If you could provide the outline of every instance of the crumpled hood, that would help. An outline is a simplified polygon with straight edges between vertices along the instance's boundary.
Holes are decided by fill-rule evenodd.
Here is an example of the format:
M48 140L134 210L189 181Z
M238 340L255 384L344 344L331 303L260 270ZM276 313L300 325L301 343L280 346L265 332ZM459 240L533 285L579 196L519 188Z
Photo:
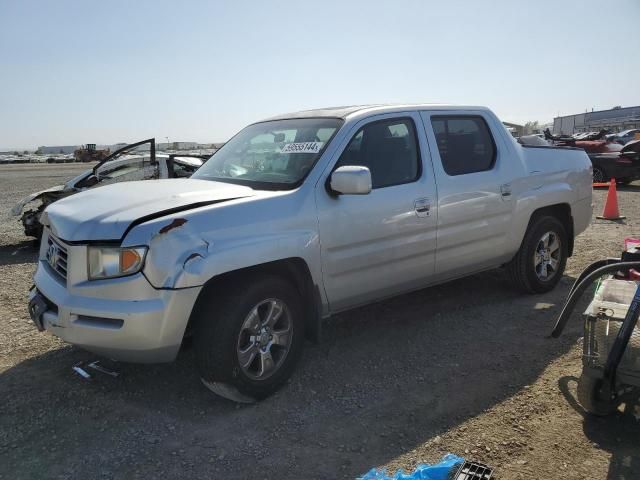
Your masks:
M58 201L49 206L42 215L41 222L50 227L53 234L66 241L120 240L130 225L137 220L154 218L177 211L254 195L254 191L248 187L212 181L192 179L162 179L120 183L91 189Z
M43 190L33 193L22 199L13 207L11 211L11 215L16 216L21 215L25 205L41 196L46 193L62 192L68 188L64 183L63 185L59 185Z

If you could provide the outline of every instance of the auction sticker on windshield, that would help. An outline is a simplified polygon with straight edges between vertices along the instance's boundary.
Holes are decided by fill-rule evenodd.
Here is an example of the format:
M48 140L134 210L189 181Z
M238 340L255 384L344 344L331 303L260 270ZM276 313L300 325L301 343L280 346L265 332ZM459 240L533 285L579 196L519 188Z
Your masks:
M323 142L298 142L296 143L290 143L283 146L280 153L319 153L323 145Z

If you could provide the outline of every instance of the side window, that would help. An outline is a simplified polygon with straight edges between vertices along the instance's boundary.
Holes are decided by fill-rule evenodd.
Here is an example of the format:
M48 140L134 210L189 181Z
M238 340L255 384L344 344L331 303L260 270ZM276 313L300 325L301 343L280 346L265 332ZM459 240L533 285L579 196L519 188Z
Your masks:
M488 127L484 119L478 116L432 116L431 121L444 169L447 174L453 176L491 170L494 166L496 155L496 147Z
M420 177L420 160L413 121L409 119L394 119L382 121L374 122L364 126L355 134L339 159L337 166L355 165L368 167L371 172L373 189L413 182Z
M155 179L159 178L159 171L157 162L151 163L150 157L132 157L129 161L117 160L107 162L100 167L96 173L100 186L105 185L122 182Z

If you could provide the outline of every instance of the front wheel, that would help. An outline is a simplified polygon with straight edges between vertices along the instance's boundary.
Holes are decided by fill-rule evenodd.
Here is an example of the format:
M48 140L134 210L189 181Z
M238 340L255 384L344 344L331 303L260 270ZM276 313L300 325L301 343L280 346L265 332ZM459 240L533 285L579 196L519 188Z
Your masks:
M304 341L304 311L299 293L289 282L277 276L265 275L231 286L225 290L211 290L203 293L212 297L203 297L198 304L194 334L194 341L198 366L203 383L215 393L236 401L260 400L275 392L291 376L300 357Z
M568 238L565 228L557 218L549 216L542 216L533 219L527 231L517 254L507 266L507 271L512 281L517 288L527 293L544 293L553 289L561 279L566 263L568 255Z

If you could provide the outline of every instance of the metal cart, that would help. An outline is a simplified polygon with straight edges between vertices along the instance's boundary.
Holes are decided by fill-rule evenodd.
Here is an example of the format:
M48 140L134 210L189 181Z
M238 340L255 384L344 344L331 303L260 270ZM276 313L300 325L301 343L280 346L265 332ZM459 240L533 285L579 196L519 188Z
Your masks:
M583 369L578 384L578 400L588 413L602 416L612 414L622 402L638 399L640 392L640 327L638 320L640 313L640 281L629 279L629 272L640 267L636 253L632 256L623 254L622 259L612 258L592 263L576 280L552 333L552 337L557 338L563 331L579 299L590 286L597 282L594 297L584 315Z

